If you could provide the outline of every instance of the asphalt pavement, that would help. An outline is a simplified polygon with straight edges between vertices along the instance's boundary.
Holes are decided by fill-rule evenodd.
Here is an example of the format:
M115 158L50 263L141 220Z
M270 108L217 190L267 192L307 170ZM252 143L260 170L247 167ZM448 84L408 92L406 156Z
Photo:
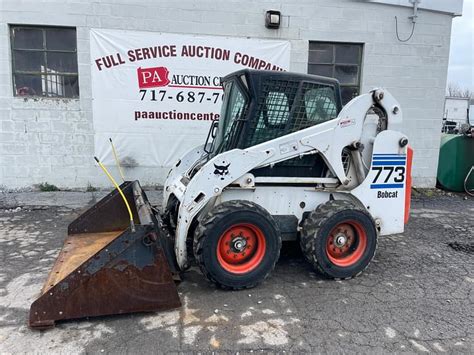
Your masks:
M373 262L361 276L347 281L332 281L323 279L304 260L296 243L284 243L281 257L273 273L259 286L250 290L229 292L217 289L207 282L196 267L190 270L177 288L184 304L182 308L168 312L101 317L59 323L53 330L39 331L30 330L26 325L29 306L38 294L63 243L67 226L84 208L103 196L103 192L25 192L0 194L0 353L127 353L142 354L168 352L279 352L344 353L474 353L474 199L456 195L436 194L432 196L421 195L414 199L411 219L404 234L380 238L377 253ZM160 191L149 191L150 200L159 204Z

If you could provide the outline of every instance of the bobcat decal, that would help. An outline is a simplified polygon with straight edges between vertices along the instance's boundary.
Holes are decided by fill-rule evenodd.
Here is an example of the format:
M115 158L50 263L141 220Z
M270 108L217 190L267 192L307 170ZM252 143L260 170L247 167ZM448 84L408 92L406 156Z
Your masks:
M230 164L230 163L226 165L218 165L214 164L215 169L214 172L215 175L220 177L221 180L224 180L224 176L229 174L228 167L229 169Z

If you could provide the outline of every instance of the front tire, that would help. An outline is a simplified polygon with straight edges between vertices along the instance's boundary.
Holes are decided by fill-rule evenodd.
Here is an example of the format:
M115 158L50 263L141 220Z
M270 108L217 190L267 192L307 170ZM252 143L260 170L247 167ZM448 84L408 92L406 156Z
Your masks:
M347 279L357 276L368 267L375 254L377 243L377 233L373 219L365 210L357 207L349 201L333 200L321 205L307 217L302 226L300 245L303 253L307 260L323 275L328 278Z
M281 242L280 232L275 221L269 213L257 204L247 201L234 200L225 202L217 206L203 218L196 229L194 240L194 253L196 261L204 275L212 282L222 288L235 290L254 287L265 279L274 268L280 254Z

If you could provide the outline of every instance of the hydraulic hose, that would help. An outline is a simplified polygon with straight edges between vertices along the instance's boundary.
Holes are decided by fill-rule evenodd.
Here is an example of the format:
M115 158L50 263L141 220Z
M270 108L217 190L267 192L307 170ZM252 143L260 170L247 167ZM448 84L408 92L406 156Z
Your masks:
M109 138L109 140L111 144L112 150L117 167L118 167L119 173L123 181L125 181L124 175L117 155L115 147L111 138Z
M125 204L129 214L130 220L131 231L135 233L135 226L132 212L129 204L123 192L115 180L105 167L99 160L96 156L94 158L98 164L102 169L112 183L118 191L122 198Z

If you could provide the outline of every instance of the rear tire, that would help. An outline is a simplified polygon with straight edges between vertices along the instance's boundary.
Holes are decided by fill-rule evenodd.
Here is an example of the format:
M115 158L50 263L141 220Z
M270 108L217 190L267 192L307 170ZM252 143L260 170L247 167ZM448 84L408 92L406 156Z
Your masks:
M204 275L212 282L222 288L235 290L254 287L265 279L274 268L279 257L281 246L281 237L277 224L269 213L257 204L247 201L235 200L225 202L215 207L202 219L195 231L194 244L194 253L196 261Z
M339 279L348 279L356 276L366 269L375 254L377 243L377 233L373 219L364 209L357 207L349 201L333 200L321 205L307 217L302 226L300 245L303 253L307 260L325 277Z

